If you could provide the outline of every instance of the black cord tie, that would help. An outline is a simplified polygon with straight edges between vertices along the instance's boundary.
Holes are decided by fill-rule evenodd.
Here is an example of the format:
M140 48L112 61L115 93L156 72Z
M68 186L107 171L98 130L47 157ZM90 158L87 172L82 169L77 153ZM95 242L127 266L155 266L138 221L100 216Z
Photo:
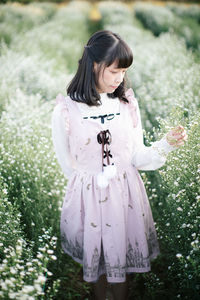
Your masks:
M97 140L99 144L102 144L102 172L103 170L104 163L103 162L104 158L107 158L107 164L110 165L110 161L109 157L112 157L111 153L110 155L110 150L108 150L108 146L106 145L110 145L112 140L111 134L109 130L107 129L108 130L101 131L97 136ZM106 149L103 148L107 147L106 148Z
M115 177L117 171L115 166L114 163L110 164L110 156L112 159L112 155L108 149L108 145L110 145L112 141L112 139L110 131L108 129L103 131L102 131L97 134L97 140L99 144L102 144L102 172L100 172L97 176L97 185L101 188L105 188L108 186L110 178L111 179ZM105 157L107 161L107 165L105 164L104 163L104 159Z

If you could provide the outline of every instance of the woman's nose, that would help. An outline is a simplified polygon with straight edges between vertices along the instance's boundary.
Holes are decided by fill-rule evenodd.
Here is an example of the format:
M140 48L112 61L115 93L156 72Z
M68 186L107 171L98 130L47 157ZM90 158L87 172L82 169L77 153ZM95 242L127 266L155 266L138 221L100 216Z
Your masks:
M123 80L124 74L123 73L119 73L116 78L115 81L117 83L121 83Z

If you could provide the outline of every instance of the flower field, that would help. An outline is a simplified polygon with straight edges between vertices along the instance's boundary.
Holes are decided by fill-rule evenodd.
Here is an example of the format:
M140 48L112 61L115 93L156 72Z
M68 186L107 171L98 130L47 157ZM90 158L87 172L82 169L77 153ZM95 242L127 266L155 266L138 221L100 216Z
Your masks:
M51 115L55 102L55 98L58 93L66 94L66 87L75 72L85 44L92 33L99 29L108 29L118 33L132 48L134 59L133 64L128 71L129 86L133 88L140 107L146 145L150 145L152 141L159 139L171 128L179 124L184 126L188 135L188 140L185 145L169 154L165 166L154 172L141 172L148 194L158 234L161 251L161 255L152 263L151 273L132 275L129 300L185 299L192 300L199 299L200 289L200 128L200 6L196 5L187 6L168 3L161 6L150 4L125 4L121 2L103 1L93 4L83 1L73 1L66 4L43 3L35 2L25 5L14 3L0 5L0 64L1 68L0 77L0 222L0 299L85 299L89 299L90 286L82 280L82 267L61 251L59 231L60 211L67 183L55 157L51 136Z

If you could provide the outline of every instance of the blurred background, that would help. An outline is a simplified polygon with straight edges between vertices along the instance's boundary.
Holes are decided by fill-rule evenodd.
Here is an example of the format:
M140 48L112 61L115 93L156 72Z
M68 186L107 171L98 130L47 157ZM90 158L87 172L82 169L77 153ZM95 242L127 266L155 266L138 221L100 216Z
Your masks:
M115 1L0 1L0 171L0 299L83 299L90 299L90 286L82 280L82 267L61 251L59 226L60 212L67 182L57 162L53 149L51 134L51 115L56 102L56 96L60 93L66 96L66 88L76 71L84 46L93 32L102 29L108 29L118 33L129 45L133 51L134 61L128 72L128 87L133 88L140 107L144 132L144 142L148 147L154 141L160 139L170 129L179 124L184 126L188 134L188 140L186 144L168 155L166 165L154 172L140 172L146 187L156 226L161 250L161 254L152 264L152 272L132 275L130 285L129 299L145 300L176 299L198 300L200 292L200 156L200 9L199 1Z

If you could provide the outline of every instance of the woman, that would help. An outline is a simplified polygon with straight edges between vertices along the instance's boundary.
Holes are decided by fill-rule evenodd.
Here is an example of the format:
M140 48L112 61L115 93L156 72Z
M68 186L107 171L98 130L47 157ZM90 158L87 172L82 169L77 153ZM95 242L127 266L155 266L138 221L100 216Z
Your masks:
M159 141L153 143L151 147L146 147L143 143L143 137L139 107L132 89L126 87L126 72L133 62L133 55L129 46L123 41L119 35L107 30L102 30L93 34L85 47L76 73L68 87L66 98L60 94L57 97L57 103L52 116L52 136L56 154L63 171L68 179L68 183L62 208L60 225L63 250L75 260L83 265L83 280L93 283L95 299L106 299L106 282L111 283L115 300L122 300L127 298L127 273L150 272L150 261L159 255L159 247L151 211L144 185L140 176L138 170L155 170L164 165L167 153L183 145L188 136L182 126L176 127Z

